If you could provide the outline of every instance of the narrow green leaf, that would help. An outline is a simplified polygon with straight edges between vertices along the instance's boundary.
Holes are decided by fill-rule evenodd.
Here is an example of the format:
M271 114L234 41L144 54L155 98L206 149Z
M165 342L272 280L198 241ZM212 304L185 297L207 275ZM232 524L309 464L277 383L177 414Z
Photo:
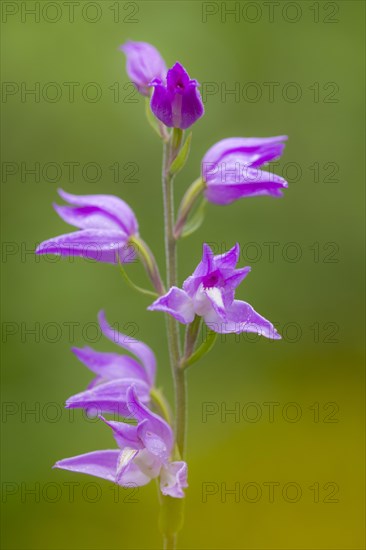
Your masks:
M188 220L184 226L183 230L181 234L182 237L187 237L199 229L202 224L204 220L205 212L205 207L207 202L205 198L203 198L200 204L197 208L193 214Z
M129 287L142 294L151 296L155 298L158 297L158 294L152 291L140 287L134 283L133 282L128 276L122 264L119 259L119 264L123 278L128 285Z
M207 333L206 339L199 347L185 362L184 367L190 366L196 362L209 352L213 347L215 343L217 337L217 333L209 329Z
M191 132L186 139L184 144L180 150L177 156L172 163L170 168L170 172L172 175L176 175L184 166L188 158L190 150L190 146L192 137L192 132Z

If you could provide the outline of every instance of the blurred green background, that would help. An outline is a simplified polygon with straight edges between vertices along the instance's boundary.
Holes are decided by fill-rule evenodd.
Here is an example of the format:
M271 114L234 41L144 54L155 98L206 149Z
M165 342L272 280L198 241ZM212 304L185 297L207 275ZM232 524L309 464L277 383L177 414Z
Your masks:
M178 246L181 282L199 261L204 240L221 252L239 241L243 247L241 265L252 265L252 272L237 293L278 326L285 336L281 342L230 337L218 342L213 352L189 372L189 416L188 439L189 485L186 502L186 525L178 541L181 549L364 549L363 455L364 413L363 347L364 341L363 257L364 131L363 83L364 3L360 1L275 3L257 2L77 2L72 23L67 2L2 2L2 7L2 132L3 311L2 430L2 545L5 550L159 549L156 490L154 482L132 495L130 491L113 492L109 482L50 469L55 460L93 450L115 447L110 431L76 413L72 418L60 408L67 397L84 389L92 376L69 351L71 345L94 345L96 313L104 307L108 319L151 345L158 356L158 383L172 396L163 315L145 311L150 301L127 288L117 268L81 260L37 258L32 253L36 243L69 230L52 209L58 186L76 194L109 193L123 197L137 213L142 233L163 267L163 236L160 179L161 149L158 139L146 124L143 99L132 93L118 46L127 39L152 42L171 66L178 59L202 85L207 113L194 127L190 162L176 181L178 199L198 174L201 157L212 144L224 137L289 135L288 144L276 172L288 177L289 187L283 199L256 198L239 201L227 207L209 205L203 228ZM146 284L140 265L133 264L128 272L139 284ZM94 347L112 352L113 345L100 338ZM24 92L39 85L39 97ZM75 162L75 177L71 179L68 167ZM239 412L239 417L224 413L231 408ZM225 14L225 8L238 10L235 15ZM240 90L240 98L224 92ZM40 176L26 172L35 167ZM38 9L40 18L27 12ZM74 85L74 101L68 94ZM236 488L236 496L224 491Z

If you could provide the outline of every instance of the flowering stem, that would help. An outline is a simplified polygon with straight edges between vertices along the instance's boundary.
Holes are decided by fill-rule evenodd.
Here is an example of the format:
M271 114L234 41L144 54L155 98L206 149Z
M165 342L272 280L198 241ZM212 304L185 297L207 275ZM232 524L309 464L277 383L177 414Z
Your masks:
M173 130L170 140L163 145L163 158L162 181L164 208L164 226L167 280L167 288L177 285L177 262L176 241L174 235L174 209L173 176L170 172L170 166L180 146L182 136ZM175 398L175 435L179 458L183 459L185 449L186 415L187 408L186 403L187 396L185 371L180 366L180 358L181 354L179 329L177 321L168 314L167 319L167 335L171 367L174 384ZM161 512L163 518L165 518L163 531L164 537L164 548L173 550L176 546L176 533L180 530L183 520L183 502L179 499L173 499L169 497L164 497Z
M175 548L176 548L176 535L169 535L163 538L163 550L171 550Z
M163 548L167 550L176 550L177 534L182 528L184 517L184 499L174 498L167 496L161 496L160 501L161 507L160 511L159 526L163 534Z
M167 272L167 284L168 288L177 285L177 265L176 242L174 235L174 210L173 177L169 171L176 149L172 147L175 135L173 130L172 137L168 144L164 144L164 154L162 179L164 203L165 235L166 264ZM186 386L185 373L180 367L180 343L178 325L176 320L168 315L167 324L167 332L170 358L175 390L175 431L177 444L181 458L183 458L185 449L186 413Z

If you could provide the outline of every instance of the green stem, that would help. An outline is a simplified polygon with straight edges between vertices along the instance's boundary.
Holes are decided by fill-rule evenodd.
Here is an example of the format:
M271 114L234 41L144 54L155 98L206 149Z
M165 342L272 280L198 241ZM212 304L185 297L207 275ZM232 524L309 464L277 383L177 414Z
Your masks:
M186 386L186 377L184 372L180 367L180 344L178 324L174 317L168 316L167 323L167 333L172 373L174 382L175 396L175 429L176 441L181 458L184 458L185 446L186 424L186 401L187 397ZM169 170L175 152L172 146L173 136L169 143L164 145L164 154L162 180L164 203L165 235L166 266L167 270L167 284L168 288L177 285L177 265L176 242L174 235L174 208L173 179Z
M164 548L171 550L175 550L177 541L177 533L182 529L184 518L184 499L169 497L171 496L161 496L160 502L161 506L160 509L159 526L163 534Z
M176 547L176 536L175 534L173 535L168 535L163 537L163 550L174 550Z
M166 262L166 276L168 289L178 284L176 240L174 236L174 226L175 220L174 209L173 176L170 171L171 164L178 152L182 142L182 132L174 129L169 140L163 146L163 159L162 182L164 209L164 227ZM185 370L181 367L181 346L178 322L168 314L166 323L170 362L174 385L175 399L175 435L176 443L175 460L183 459L185 450L187 399L186 380ZM183 510L184 504L184 499L167 497L162 497L160 519L160 524L164 539L164 549L174 550L176 548L177 534L182 527L184 514Z

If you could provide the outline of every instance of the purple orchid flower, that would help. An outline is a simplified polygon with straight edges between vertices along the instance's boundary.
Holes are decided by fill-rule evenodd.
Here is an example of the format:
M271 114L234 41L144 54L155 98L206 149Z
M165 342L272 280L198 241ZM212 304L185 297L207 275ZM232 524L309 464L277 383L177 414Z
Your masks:
M243 197L262 195L270 195L276 197L282 196L282 189L288 186L287 182L281 177L270 172L262 171L258 167L280 157L285 146L283 142L287 140L287 135L268 138L227 138L217 143L207 151L202 162L202 177L206 185L205 194L208 201L221 205L225 205Z
M79 256L98 261L117 264L118 260L125 263L134 261L136 256L133 246L128 244L131 236L138 235L138 224L134 213L127 203L117 197L110 195L88 195L80 196L67 193L60 189L58 194L72 206L65 206L53 205L56 211L64 221L79 228L79 231L62 235L42 242L36 249L36 254L54 254L64 256Z
M140 362L130 356L121 354L96 351L89 347L71 349L78 359L98 376L89 384L88 389L69 398L66 403L66 408L86 408L89 412L96 409L97 413L108 412L124 415L130 414L126 405L128 388L134 383L140 399L144 402L150 402L150 389L154 386L156 371L156 358L150 347L143 343L117 331L107 322L104 312L100 311L98 315L99 325L104 336L124 349L134 354Z
M157 78L151 81L151 85L155 87L151 101L151 109L155 116L168 127L173 127L183 129L189 128L198 119L204 114L204 108L198 88L199 84L196 80L192 80L184 68L180 63L177 63L167 72L166 83L161 79Z
M58 461L53 467L70 471L92 475L114 482L121 486L129 487L146 485L150 480L159 477L161 493L176 498L184 498L183 489L187 487L187 464L183 461L170 461L174 445L173 433L169 424L142 404L133 386L127 390L127 403L131 416L137 420L137 425L132 425L100 418L112 429L117 443L121 450L110 450L96 451Z
M156 48L150 44L145 42L138 42L128 41L119 48L126 56L126 70L130 79L136 86L141 95L150 96L150 91L149 83L155 78L164 79L166 75L167 69L165 62Z
M282 338L275 329L272 323L257 313L249 303L234 299L236 288L250 271L250 267L235 269L240 253L240 248L238 244L226 253L214 256L210 247L204 243L203 250L203 257L192 276L188 277L183 284L183 289L172 287L167 294L158 298L148 309L166 312L183 324L190 324L196 315L201 316L210 329L218 333L230 333L253 332L271 339L277 339Z

